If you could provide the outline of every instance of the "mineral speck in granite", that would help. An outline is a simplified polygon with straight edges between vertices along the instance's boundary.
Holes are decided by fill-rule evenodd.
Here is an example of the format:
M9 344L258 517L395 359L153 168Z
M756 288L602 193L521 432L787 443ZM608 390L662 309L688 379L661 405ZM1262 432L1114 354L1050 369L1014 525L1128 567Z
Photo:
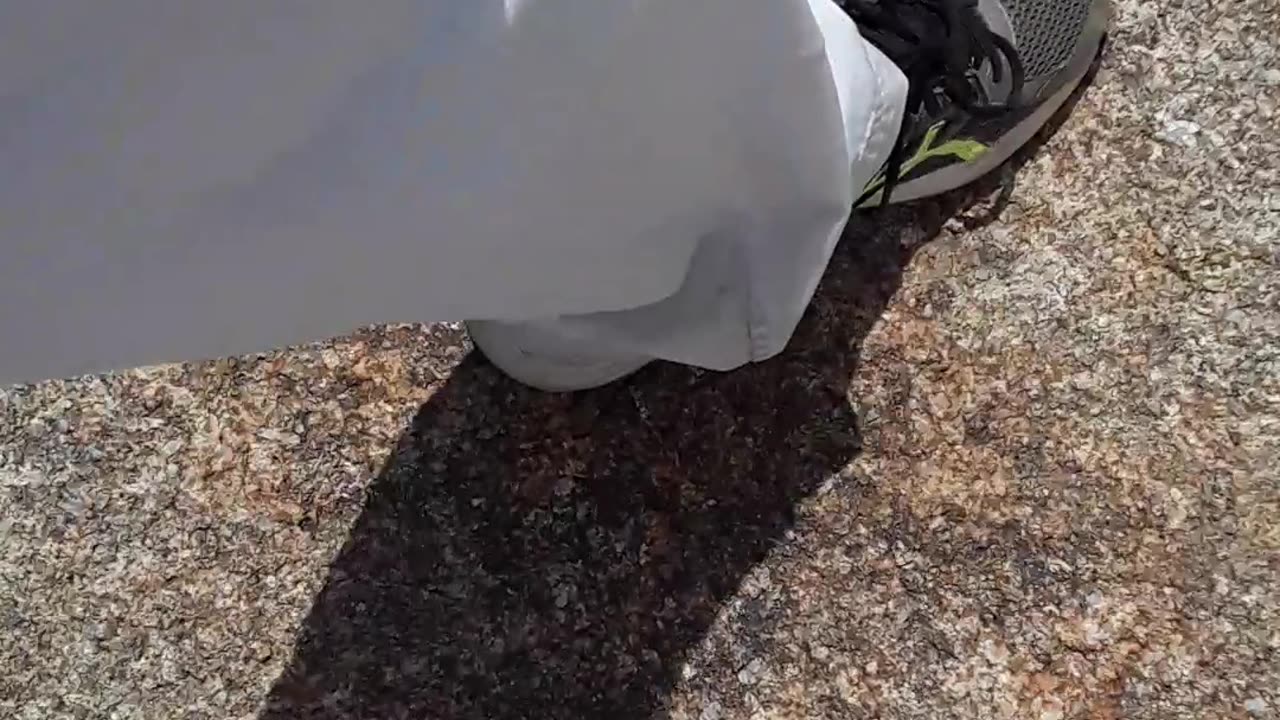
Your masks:
M239 359L0 389L0 718L646 718L1273 718L1280 702L1280 144L1279 14L1272 0L1146 3L1123 0L1102 73L1060 129L1018 168L967 194L855 221L793 346L779 359L724 376L659 365L620 385L570 398L525 392L471 356L457 326L381 327L323 345Z

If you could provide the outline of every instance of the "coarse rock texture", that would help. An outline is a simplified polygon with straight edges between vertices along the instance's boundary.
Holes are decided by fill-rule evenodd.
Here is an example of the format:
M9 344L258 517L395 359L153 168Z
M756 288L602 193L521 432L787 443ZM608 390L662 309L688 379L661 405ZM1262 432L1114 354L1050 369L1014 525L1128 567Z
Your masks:
M1101 74L1057 133L1013 170L967 194L855 220L793 345L780 359L725 375L657 365L616 386L570 398L525 392L472 356L458 327L381 327L327 344L269 355L0 389L0 718L684 718L1280 718L1280 52L1280 10L1273 0L1123 2Z

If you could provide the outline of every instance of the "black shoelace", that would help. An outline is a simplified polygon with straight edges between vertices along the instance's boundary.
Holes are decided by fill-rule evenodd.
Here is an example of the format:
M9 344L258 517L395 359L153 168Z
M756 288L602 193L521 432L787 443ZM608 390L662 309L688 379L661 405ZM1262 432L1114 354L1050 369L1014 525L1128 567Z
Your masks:
M991 30L977 9L977 0L835 0L855 21L863 37L878 48L905 73L909 86L902 126L885 166L881 204L886 206L899 180L909 141L916 136L912 126L922 117L938 117L956 107L974 116L992 116L1011 110L1013 99L1019 97L1025 80L1025 71L1016 50L1009 41ZM994 83L1001 83L1008 71L1012 88L1008 102L992 102L977 73L989 61Z

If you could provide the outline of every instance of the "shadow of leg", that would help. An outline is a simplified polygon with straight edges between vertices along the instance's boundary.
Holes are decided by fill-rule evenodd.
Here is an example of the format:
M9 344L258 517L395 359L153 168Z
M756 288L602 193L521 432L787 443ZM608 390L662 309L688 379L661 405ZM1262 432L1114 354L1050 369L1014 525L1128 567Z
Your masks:
M527 391L472 357L462 364L420 412L370 493L365 508L306 622L292 664L273 691L264 717L577 717L605 715L646 717L659 706L687 648L701 637L724 599L788 527L796 503L851 460L859 448L857 425L845 393L860 342L893 292L909 253L889 238L842 248L815 306L797 334L793 350L774 360L727 374L703 373L674 366L653 367L626 383L568 397Z
M528 392L473 358L465 361L420 412L379 479L306 624L293 663L273 692L265 717L522 717L647 716L660 705L686 647L699 640L723 599L788 526L793 505L851 459L858 449L857 427L844 393L861 338L892 291L896 272L873 278L845 253L832 284L857 293L840 298L825 292L787 356L730 374L706 374L672 366L655 367L626 383L573 397Z

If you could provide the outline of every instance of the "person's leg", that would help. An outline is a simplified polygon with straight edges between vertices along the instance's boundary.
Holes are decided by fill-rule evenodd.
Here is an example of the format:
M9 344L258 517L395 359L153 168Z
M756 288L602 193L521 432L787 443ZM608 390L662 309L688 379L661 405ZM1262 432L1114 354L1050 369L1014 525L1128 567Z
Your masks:
M815 215L804 193L826 198L833 189L848 193L847 206L904 201L957 188L995 168L1032 137L1075 88L1099 52L1111 14L1107 0L878 0L810 0L812 22L822 36L825 67L807 67L809 73L828 73L839 103L823 103L819 85L809 83L810 98L798 97L782 75L764 73L741 108L754 122L736 117L724 127L745 147L740 203L702 238L680 290L660 302L628 310L515 322L468 322L477 346L507 373L528 384L553 391L599 386L632 372L655 358L724 370L781 352L813 293L845 218ZM837 120L816 133L799 125L804 115L824 112ZM815 159L824 153L845 161L841 172ZM775 41L803 43L802 35L779 31ZM779 114L778 107L792 108L792 115Z
M775 3L770 13L751 10L752 1L725 7L721 37L707 41L735 59L724 64L725 80L742 88L718 119L717 132L727 140L725 162L736 169L715 201L713 221L698 229L697 248L679 290L663 300L632 309L517 321L468 321L474 342L498 367L524 383L548 390L582 389L608 383L658 358L723 371L780 352L808 303L846 221L855 196L884 165L899 131L908 86L902 72L873 46L864 41L850 17L830 0Z
M982 0L979 23L968 0L844 0L862 35L831 0L407 0L368 6L318 0L301 12L291 0L60 2L9 0L0 11L0 383L255 350L331 336L367 323L478 318L516 323L473 322L478 345L513 375L537 385L567 389L598 384L656 356L723 370L781 351L809 299L857 194L898 199L951 186L1011 150L1069 85L1079 58L1096 48L1099 0ZM964 108L1017 93L983 63L1004 65L985 25L1036 52L1023 79L1034 112L1008 112L970 138ZM938 98L953 101L938 121Z
M274 0L119 0L6 0L0 11L0 382L260 350L332 336L367 323L579 315L648 306L678 292L705 237L760 211L761 198L794 211L805 234L826 236L841 220L850 190L841 145L805 145L813 158L787 148L791 135L831 136L841 126L826 55L804 0L403 0L387 3ZM754 100L760 88L773 106Z

